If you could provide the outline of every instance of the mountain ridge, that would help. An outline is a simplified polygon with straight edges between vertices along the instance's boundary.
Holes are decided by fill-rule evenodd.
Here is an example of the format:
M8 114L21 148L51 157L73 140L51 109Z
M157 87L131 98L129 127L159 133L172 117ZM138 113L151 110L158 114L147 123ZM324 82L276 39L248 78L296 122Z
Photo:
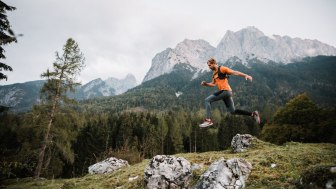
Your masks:
M39 92L45 81L46 80L37 80L35 81L30 81L22 83L18 83L7 85L0 86L0 106L11 107L14 111L21 112L27 111L31 109L32 105L39 103ZM80 100L101 97L119 95L136 86L137 84L134 75L128 74L125 78L119 79L111 77L104 80L100 78L95 79L83 85L77 87L75 93L68 93L68 97Z
M305 57L312 57L320 55L332 56L336 56L336 48L330 45L328 45L317 40L303 39L297 37L293 38L286 36L274 35L270 37L265 35L264 33L255 27L251 26L235 32L228 30L216 47L211 46L208 42L202 39L196 40L192 40L186 39L177 44L175 48L168 48L165 50L156 54L152 61L151 67L144 78L143 82L150 80L163 74L171 72L174 65L181 63L187 63L200 70L207 70L206 62L209 58L214 57L219 62L223 63L231 59L239 60L241 63L246 64L252 59L258 59L266 63L270 61L273 62L282 63L286 64L299 61Z

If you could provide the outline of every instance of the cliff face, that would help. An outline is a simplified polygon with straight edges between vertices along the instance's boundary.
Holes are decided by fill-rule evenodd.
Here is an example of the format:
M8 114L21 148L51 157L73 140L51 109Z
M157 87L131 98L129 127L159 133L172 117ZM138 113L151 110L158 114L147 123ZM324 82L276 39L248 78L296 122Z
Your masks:
M203 40L185 40L177 45L174 49L169 48L164 51L159 53L153 58L151 67L143 81L144 82L164 74L171 72L174 65L181 63L186 63L200 70L207 69L206 62L210 57L216 58L218 62L224 63L229 60L235 59L244 64L245 64L252 59L258 59L264 62L272 61L285 64L298 61L305 57L309 57L321 55L336 55L336 48L318 41L314 40L295 38L284 36L274 35L270 37L266 35L255 27L248 27L236 32L227 31L217 47L213 47L207 42Z

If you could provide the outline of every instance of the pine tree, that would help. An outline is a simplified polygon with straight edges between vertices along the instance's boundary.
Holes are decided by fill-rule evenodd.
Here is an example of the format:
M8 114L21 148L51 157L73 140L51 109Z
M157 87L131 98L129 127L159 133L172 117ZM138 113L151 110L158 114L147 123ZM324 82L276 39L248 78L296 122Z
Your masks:
M164 154L164 142L168 132L168 124L164 118L165 117L160 117L159 120L158 131L159 129L159 138L160 136L159 140L161 145L161 154Z
M17 42L16 36L15 35L7 18L6 11L12 11L16 9L15 7L9 6L3 2L1 0L0 3L0 59L5 59L4 50L2 46L13 42ZM14 70L9 66L4 63L0 62L0 71L4 70L6 71L10 71ZM7 76L0 72L0 80L6 79L7 81Z
M170 136L172 140L172 142L174 149L174 153L179 153L183 152L183 140L181 124L179 123L177 119L173 119L173 120L170 126Z
M39 178L41 171L44 159L46 149L51 139L50 132L51 128L57 112L60 106L66 104L73 102L74 101L66 97L66 93L70 91L74 92L76 86L80 84L76 82L76 77L84 67L84 57L79 48L77 43L73 39L69 38L63 48L63 54L61 55L56 51L56 60L53 64L53 72L48 70L40 76L44 78L48 78L41 90L41 98L44 105L48 107L48 118L47 129L44 135L44 139L39 155L34 177Z

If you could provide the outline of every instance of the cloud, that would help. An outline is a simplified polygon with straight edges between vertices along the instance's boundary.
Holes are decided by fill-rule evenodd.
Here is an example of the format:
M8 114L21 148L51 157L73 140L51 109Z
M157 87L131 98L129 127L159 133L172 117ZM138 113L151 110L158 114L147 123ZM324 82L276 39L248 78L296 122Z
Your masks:
M40 79L40 74L50 67L55 59L55 51L61 52L66 40L70 37L75 39L86 58L86 66L80 77L83 83L99 77L103 79L110 77L123 78L129 73L134 74L140 83L151 66L151 59L158 53L168 48L174 48L177 44L185 39L204 39L216 47L227 30L236 31L248 26L255 26L269 36L274 34L305 38L316 39L331 45L336 45L335 31L336 27L334 20L336 13L333 8L336 3L332 0L319 1L305 0L298 0L294 2L290 0L279 1L269 0L261 0L257 3L241 0L213 0L209 1L199 0L111 0L31 0L27 1L19 0L7 0L6 3L18 9L9 14L9 18L15 32L25 34L19 39L17 44L11 44L5 47L7 59L4 61L14 68L14 72L8 72L9 81L0 81L0 85ZM288 10L285 14L284 10Z

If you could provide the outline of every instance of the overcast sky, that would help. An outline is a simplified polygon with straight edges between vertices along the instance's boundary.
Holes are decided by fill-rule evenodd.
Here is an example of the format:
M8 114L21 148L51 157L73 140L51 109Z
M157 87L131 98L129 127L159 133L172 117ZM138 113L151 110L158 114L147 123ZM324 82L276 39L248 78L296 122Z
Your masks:
M152 59L156 54L168 48L175 48L176 44L186 39L203 39L209 42L215 48L227 30L236 31L250 26L254 26L269 36L276 34L282 36L298 37L304 39L316 39L329 45L336 46L336 0L330 0L2 0L7 4L16 7L15 11L7 13L14 32L25 35L19 38L17 43L12 43L4 47L7 59L3 61L13 68L14 72L5 72L9 77L7 81L1 80L0 85L4 85L41 79L40 74L53 66L56 51L61 52L66 40L70 37L77 41L86 59L86 66L79 77L80 81L84 84L91 80L98 78L107 79L108 77L123 78L129 73L134 74L140 84L150 67Z

